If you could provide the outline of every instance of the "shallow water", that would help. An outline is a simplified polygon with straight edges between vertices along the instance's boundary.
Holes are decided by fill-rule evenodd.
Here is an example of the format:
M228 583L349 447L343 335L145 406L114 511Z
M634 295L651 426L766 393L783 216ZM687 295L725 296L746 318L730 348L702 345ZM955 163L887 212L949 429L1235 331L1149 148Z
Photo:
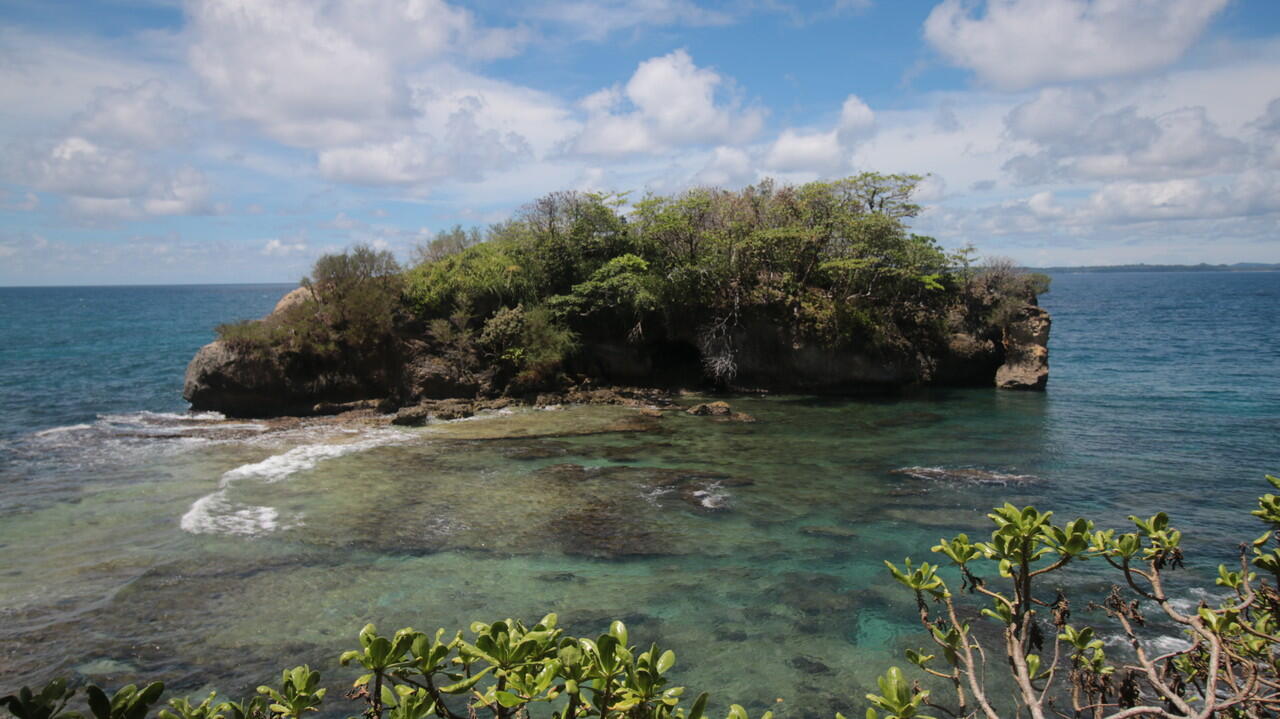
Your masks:
M91 304L117 307L116 335L97 362L94 342L83 340L74 366L59 350L76 340L21 329L57 301L0 289L0 327L5 332L0 367L6 404L0 484L0 690L64 673L114 685L146 676L163 677L182 692L212 683L234 694L271 678L278 667L310 661L337 687L351 678L334 661L362 625L462 628L474 620L559 614L570 633L595 634L613 617L626 620L634 641L659 641L677 651L679 681L695 689L716 687L713 701L807 717L862 710L864 692L905 647L921 646L909 597L890 584L880 560L922 556L945 533L980 530L992 505L1011 500L1120 523L1129 512L1167 509L1186 528L1193 573L1208 571L1256 528L1245 514L1267 471L1280 472L1280 359L1280 275L1060 275L1044 303L1054 315L1051 391L1031 395L990 390L920 390L886 400L728 397L760 421L746 425L675 413L650 421L623 407L520 409L413 429L311 422L285 429L181 414L181 368L215 322L266 312L281 288L249 288L212 302L218 288L138 288ZM176 303L201 315L196 329L175 316L128 315L128 305L160 292L206 294ZM929 469L984 469L995 481L936 481ZM102 398L69 395L88 385L102 388ZM1097 584L1086 572L1071 581Z

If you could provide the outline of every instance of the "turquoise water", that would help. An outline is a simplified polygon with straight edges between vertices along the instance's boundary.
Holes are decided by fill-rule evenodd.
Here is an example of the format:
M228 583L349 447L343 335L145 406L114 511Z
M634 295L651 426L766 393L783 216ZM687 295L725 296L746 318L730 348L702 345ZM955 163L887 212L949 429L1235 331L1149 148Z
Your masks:
M351 680L333 661L362 624L464 627L472 620L558 612L572 633L595 634L609 618L624 618L636 640L657 640L677 650L680 681L693 688L718 687L714 699L803 718L862 711L862 694L904 647L920 645L909 598L887 582L881 558L922 557L941 534L981 528L983 512L1006 499L1119 523L1129 512L1166 510L1186 528L1191 572L1207 572L1256 530L1244 513L1262 487L1261 474L1280 469L1280 274L1058 275L1043 303L1054 315L1049 392L1029 395L982 389L913 391L888 400L729 397L760 422L740 425L675 413L650 421L623 407L520 410L418 429L303 423L228 422L211 415L186 415L180 396L182 368L218 322L264 314L287 287L0 289L0 690L60 674L116 685L145 676L163 677L182 692L213 682L227 692L255 686L286 664L311 662L335 688ZM910 467L981 470L1029 479L999 483L932 482L893 471Z

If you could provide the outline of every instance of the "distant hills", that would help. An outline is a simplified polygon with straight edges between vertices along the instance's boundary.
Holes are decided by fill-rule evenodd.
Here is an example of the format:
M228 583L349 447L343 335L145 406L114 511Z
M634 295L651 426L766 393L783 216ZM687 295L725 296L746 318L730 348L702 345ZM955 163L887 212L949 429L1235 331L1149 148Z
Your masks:
M1025 268L1032 271L1050 273L1122 273L1145 272L1241 272L1280 271L1280 263L1265 263L1244 262L1231 264L1211 264L1203 263L1192 265L1127 264L1123 265L1032 267Z

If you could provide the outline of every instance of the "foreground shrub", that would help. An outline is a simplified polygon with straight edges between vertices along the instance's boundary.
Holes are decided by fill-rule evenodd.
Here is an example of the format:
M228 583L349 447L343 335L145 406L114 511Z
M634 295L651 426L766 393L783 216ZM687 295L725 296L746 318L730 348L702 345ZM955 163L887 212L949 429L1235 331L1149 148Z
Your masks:
M1171 527L1165 514L1131 519L1137 531L1100 530L1085 518L1055 525L1051 513L1006 504L988 515L996 526L988 541L971 541L965 533L941 541L932 550L948 559L954 570L927 563L887 564L892 576L914 592L919 618L936 650L907 650L905 658L943 691L909 680L897 666L879 678L878 693L868 693L867 719L934 719L926 712L936 710L950 717L1089 717L1093 719L1247 717L1276 716L1280 699L1280 496L1265 494L1253 514L1269 526L1268 532L1241 546L1238 568L1219 567L1216 585L1229 595L1215 607L1202 600L1193 612L1180 610L1167 590L1166 574L1182 566L1181 532ZM558 719L702 719L709 699L704 692L688 703L684 688L670 685L674 652L631 645L626 627L617 621L595 639L567 636L551 613L531 627L516 619L472 624L467 632L427 634L408 627L384 636L370 623L359 632L359 647L343 653L338 661L361 672L346 697L361 703L367 719L472 719L483 713L498 719L528 719L532 712ZM159 719L296 719L320 709L326 694L317 671L300 666L283 671L279 684L259 686L256 694L240 701L171 699ZM1059 591L1045 592L1046 577L1089 560L1099 560L1120 574L1126 589L1114 585L1100 603L1086 604L1110 620L1101 628L1071 623L1071 602ZM164 686L153 682L142 689L130 684L111 696L92 684L84 691L93 719L144 719L160 699ZM76 691L59 678L37 692L25 687L0 701L17 719L83 719L85 715L66 709ZM1188 647L1158 654L1140 635L1152 607L1165 625L1183 630ZM1104 635L1124 637L1124 650L1107 650ZM732 704L728 719L748 719L743 707ZM976 621L990 621L997 630L980 636ZM961 595L951 592L958 576ZM1278 489L1280 478L1266 477Z
M557 625L556 615L550 614L531 627L512 619L487 624L473 623L466 639L462 631L447 637L443 628L430 635L407 627L389 635L380 635L372 623L359 631L359 647L341 654L340 663L361 670L346 697L362 704L364 717L396 719L465 719L483 712L497 719L528 717L530 709L543 709L557 719L702 719L708 699L705 693L688 702L682 687L671 686L668 675L675 662L674 652L651 645L644 649L629 644L627 628L618 620L596 639L568 637ZM283 670L279 684L259 686L256 694L243 700L218 702L214 691L198 703L190 699L171 699L159 719L298 719L321 708L327 691L319 686L320 674L306 665ZM0 701L17 719L83 719L83 714L65 709L75 693L59 678L36 693L27 688ZM154 682L140 691L130 684L109 699L96 685L87 687L86 698L94 719L143 719L159 701L164 685ZM734 704L729 713L730 719L748 719L744 709Z
M936 708L951 716L1008 716L1150 717L1275 716L1280 707L1280 518L1280 497L1267 493L1252 514L1268 524L1268 532L1241 546L1238 567L1219 566L1217 584L1228 595L1214 607L1202 599L1192 612L1181 610L1168 589L1168 573L1183 566L1182 533L1171 526L1164 512L1147 518L1130 517L1136 531L1099 530L1085 518L1055 525L1051 513L1006 504L989 515L996 527L988 541L972 541L963 533L932 547L959 574L959 595L939 565L906 561L900 566L885 562L894 578L914 591L921 622L937 649L906 652L907 660L949 688L949 701L905 679L896 667L881 679L882 694L868 697L890 717L923 716L924 707ZM1117 572L1124 583L1086 606L1106 614L1105 628L1071 624L1071 602L1058 590L1045 586L1051 576L1074 564L1098 559ZM1151 624L1178 630L1186 637L1187 648L1162 652L1143 640L1141 630ZM999 629L998 640L980 639L973 621L992 621ZM1108 651L1104 636L1122 636L1124 649ZM1268 475L1270 483L1280 489L1280 479ZM1009 695L1014 707L1000 708Z

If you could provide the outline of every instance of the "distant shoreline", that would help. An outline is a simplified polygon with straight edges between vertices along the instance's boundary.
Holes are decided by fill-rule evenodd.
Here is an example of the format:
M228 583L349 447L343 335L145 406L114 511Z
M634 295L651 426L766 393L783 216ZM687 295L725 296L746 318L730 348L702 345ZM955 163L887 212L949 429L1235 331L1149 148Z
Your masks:
M1133 273L1144 272L1157 273L1188 272L1271 272L1280 271L1280 263L1250 263L1218 264L1214 265L1203 263L1192 265L1156 265L1141 263L1122 265L1030 267L1023 268L1029 271L1047 273Z
M1126 273L1147 272L1151 273L1194 272L1280 272L1280 263L1254 263L1175 265L1161 265L1140 263L1122 265L1022 267L1025 271L1047 273ZM0 290L17 289L79 289L96 288L109 289L184 287L275 287L288 285L297 286L297 281L278 281L274 282L226 282L129 284L51 285L0 285Z

